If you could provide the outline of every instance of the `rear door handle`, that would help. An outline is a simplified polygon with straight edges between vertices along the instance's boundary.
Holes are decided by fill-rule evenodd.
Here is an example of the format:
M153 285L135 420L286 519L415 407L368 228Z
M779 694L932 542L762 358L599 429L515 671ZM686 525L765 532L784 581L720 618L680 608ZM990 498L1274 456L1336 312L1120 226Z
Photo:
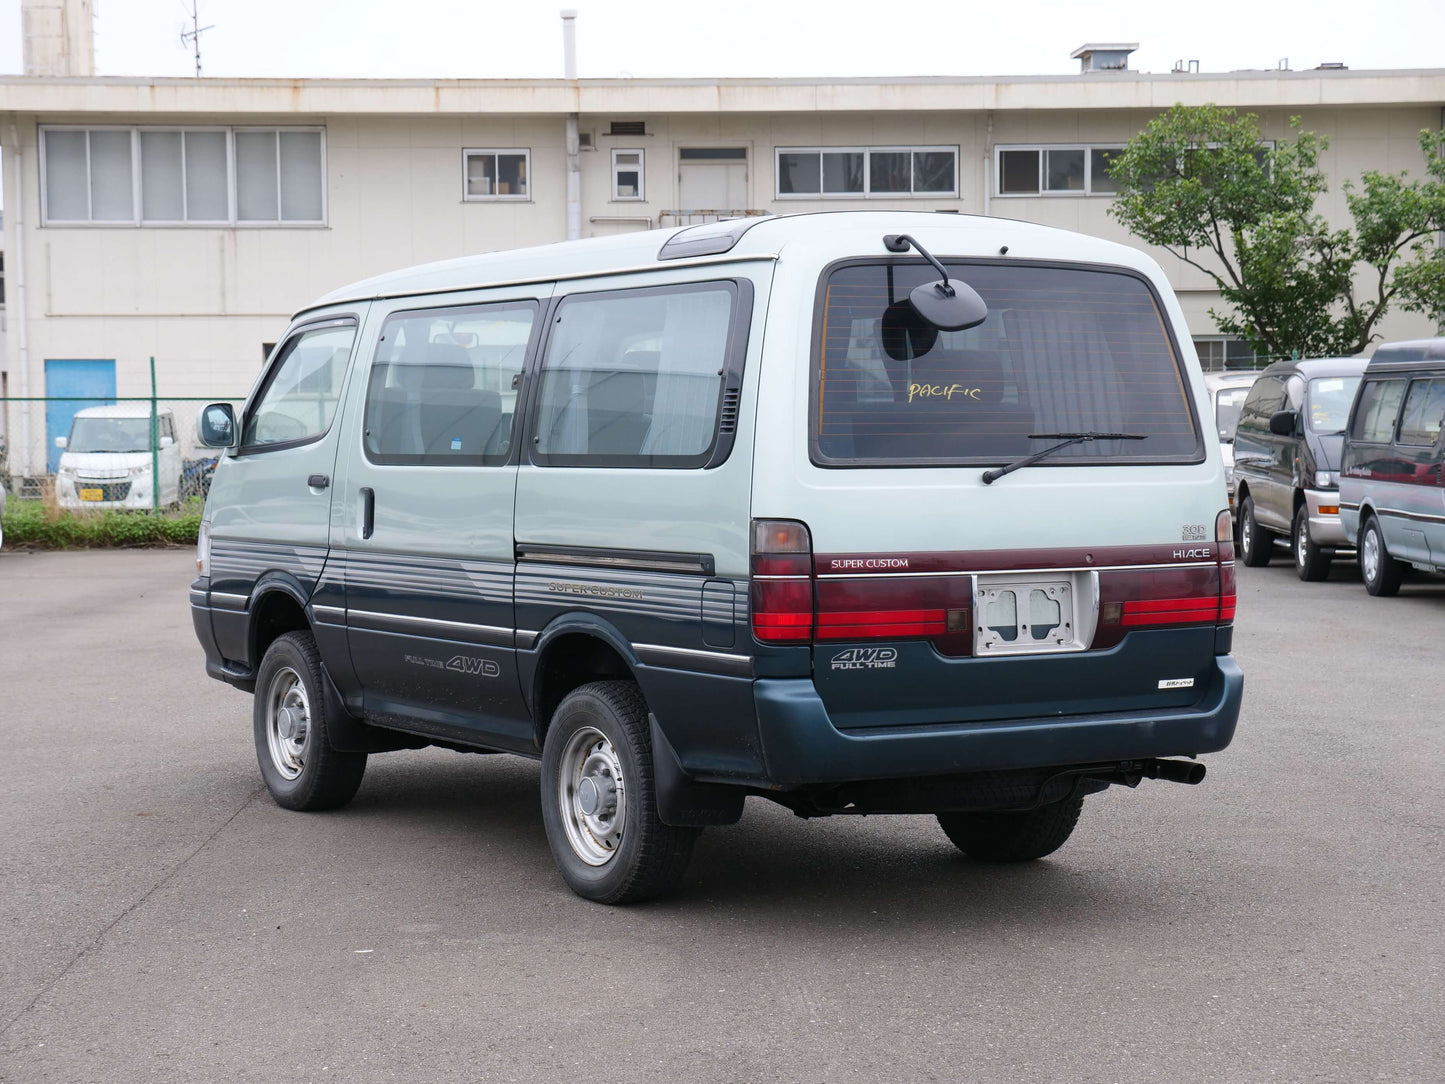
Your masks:
M374 529L375 499L374 490L369 487L365 487L360 490L361 503L360 510L360 535L362 539L368 539L372 536Z
M329 476L325 474L313 474L308 477L308 487L323 489L329 486Z

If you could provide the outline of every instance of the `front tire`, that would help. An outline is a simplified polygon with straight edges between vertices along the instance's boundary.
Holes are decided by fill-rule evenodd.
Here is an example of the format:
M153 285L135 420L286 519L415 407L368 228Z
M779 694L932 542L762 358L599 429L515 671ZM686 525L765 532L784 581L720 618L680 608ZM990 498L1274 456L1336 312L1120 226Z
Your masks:
M1022 812L948 812L936 814L939 824L952 842L969 857L985 862L1014 863L1035 860L1053 853L1067 841L1076 825L1082 809L1083 795Z
M1296 511L1292 531L1292 546L1297 574L1302 581L1321 581L1327 578L1333 557L1333 550L1318 546L1310 539L1308 506L1302 503Z
M331 747L329 737L330 721L323 692L325 677L315 640L309 631L294 631L277 638L267 649L257 675L253 711L253 729L258 761L265 784L276 803L284 808L301 811L318 811L342 807L354 797L361 783L367 763L366 753L340 752Z
M650 726L646 703L634 681L596 681L573 690L556 708L544 741L541 777L542 816L551 851L565 882L579 896L602 903L623 904L658 898L676 890L684 874L700 829L669 826L658 817L654 782Z
M1402 582L1405 566L1389 555L1378 519L1372 515L1367 520L1361 532L1358 554L1360 567L1365 586L1370 595L1380 597L1391 597L1397 594Z
M1241 556L1245 566L1256 567L1266 567L1270 562L1274 538L1274 533L1259 526L1254 513L1254 503L1252 497L1246 496L1242 502L1240 521Z

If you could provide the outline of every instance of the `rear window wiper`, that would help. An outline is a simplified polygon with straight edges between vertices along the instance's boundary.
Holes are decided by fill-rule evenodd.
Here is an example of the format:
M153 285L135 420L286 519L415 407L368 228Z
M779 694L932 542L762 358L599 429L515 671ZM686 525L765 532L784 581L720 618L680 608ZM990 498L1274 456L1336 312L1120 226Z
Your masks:
M1029 439L1053 439L1061 442L999 468L984 472L981 481L987 485L1016 470L1033 464L1067 447L1080 443L1108 440L1140 440L1147 439L1147 435L1116 432L1086 432L1070 433L1058 432L1029 434Z

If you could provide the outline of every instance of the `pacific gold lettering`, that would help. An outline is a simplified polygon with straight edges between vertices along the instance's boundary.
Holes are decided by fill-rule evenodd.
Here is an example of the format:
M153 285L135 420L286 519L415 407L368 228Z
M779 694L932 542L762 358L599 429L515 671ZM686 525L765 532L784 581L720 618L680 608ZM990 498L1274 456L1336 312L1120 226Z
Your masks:
M955 395L977 401L981 399L981 388L971 388L958 384L954 384L946 386L917 383L913 383L909 385L908 400L909 404L916 399L941 397L951 402Z

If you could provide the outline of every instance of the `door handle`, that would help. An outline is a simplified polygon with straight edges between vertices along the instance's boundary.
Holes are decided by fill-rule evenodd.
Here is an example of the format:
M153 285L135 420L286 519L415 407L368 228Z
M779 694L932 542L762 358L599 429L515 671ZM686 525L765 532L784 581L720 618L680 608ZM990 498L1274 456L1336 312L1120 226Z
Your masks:
M318 473L308 476L308 487L315 488L323 489L329 486L329 475Z
M374 490L369 487L363 487L360 491L361 500L360 515L360 535L362 539L368 539L372 536L374 529L375 499Z

